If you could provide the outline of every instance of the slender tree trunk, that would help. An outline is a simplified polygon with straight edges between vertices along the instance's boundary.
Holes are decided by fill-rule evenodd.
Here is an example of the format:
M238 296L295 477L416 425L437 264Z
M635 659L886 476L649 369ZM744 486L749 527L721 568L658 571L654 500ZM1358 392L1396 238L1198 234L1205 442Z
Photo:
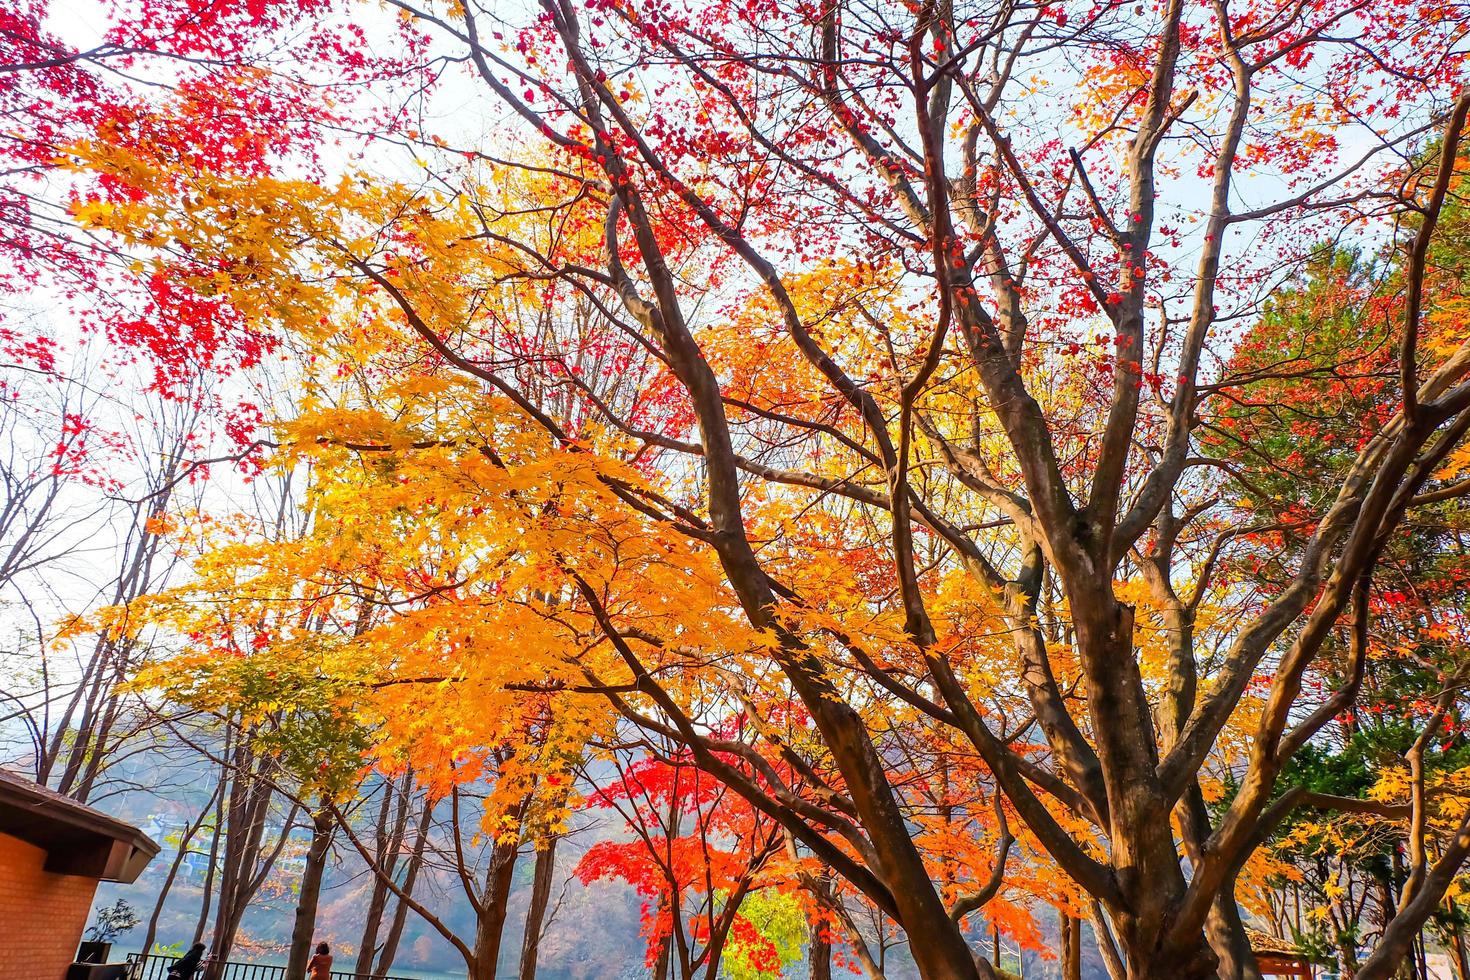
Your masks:
M492 849L490 866L487 872L483 903L477 922L475 942L475 956L477 972L472 973L470 980L495 980L497 968L507 917L509 896L519 849L518 841L496 843Z
M1358 967L1357 950L1349 939L1346 933L1341 933L1339 937L1339 949L1341 960L1341 976L1347 980L1351 980L1357 975Z
M145 956L149 955L156 939L158 923L179 869L187 852L187 836L181 843L178 851L170 864L169 870L161 887L150 916L140 949L141 954Z
M79 687L84 708L68 750L65 766L56 789L85 802L106 767L113 741L112 732L120 714L121 701L116 697L118 685L127 677L135 648L132 639L98 638ZM120 607L148 591L155 582L154 565L163 538L149 529L149 520L167 506L169 482L177 471L177 453L164 455L169 461L159 477L164 488L161 494L134 506L127 549L113 587L112 604ZM74 695L56 735L63 740L78 702ZM53 750L59 752L63 742L53 740ZM47 763L48 770L57 764L54 758Z
M1391 904L1384 912L1394 911L1384 928L1378 944L1357 973L1358 980L1387 980L1401 968L1405 957L1412 955L1414 943L1429 918L1440 905L1440 900L1470 853L1470 814L1461 821L1455 836L1445 845L1439 860L1426 867L1424 875L1412 892L1396 911Z
M665 936L661 942L653 973L653 980L668 980L673 974L673 966L675 959L675 943L672 928L670 934ZM681 816L680 804L676 794L671 794L668 806L665 835L666 842L672 842L680 836ZM669 912L671 922L678 911L666 896L660 896L660 919L665 911ZM674 899L679 900L677 894Z
M119 745L126 739L126 733L114 741L113 732L122 712L123 701L117 689L125 680L130 662L131 642L124 642L114 651L110 668L110 678L105 688L98 693L104 700L103 714L82 757L82 762L72 796L81 801L88 800L99 779L105 771L115 742Z
M485 887L477 912L475 939L472 956L466 958L467 980L497 980L499 955L507 916L507 905L519 846L518 842L497 843L492 847L490 865L486 872ZM469 869L461 868L461 874L467 874Z
M217 784L215 790L201 809L195 820L189 825L179 841L178 848L162 886L150 917L141 947L141 953L146 956L150 953L156 940L158 923L180 868L189 852L189 844L208 818L220 793L221 786Z
M1451 935L1453 951L1452 962L1456 972L1457 980L1470 980L1470 958L1467 953L1463 927L1457 917L1454 921Z
M88 728L85 717L90 708L83 708L93 687L94 678L101 667L102 655L106 648L105 642L99 637L94 643L93 651L76 686L66 701L66 706L58 720L48 742L45 753L37 769L39 782L46 784L60 765L64 772L63 756L69 763L71 756L67 751L69 737L73 745L82 740L80 733ZM76 734L72 732L73 721L79 710L83 711L83 720L78 724ZM63 778L56 787L59 792L65 792L64 786L67 781Z
M1232 876L1223 886L1211 910L1207 925L1207 938L1219 961L1217 971L1220 980L1263 980L1256 962L1234 896L1236 877Z
M52 762L53 767L60 762L59 754L64 753L65 761L55 788L60 793L72 795L84 762L92 746L96 715L103 679L109 671L113 646L111 642L99 639L77 694L74 699L83 708L74 732L68 733L64 728L57 731L57 740L53 742L59 757ZM68 724L73 713L70 707L67 714Z
M232 775L227 767L222 766L221 778L215 801L215 818L202 892L200 911L196 923L192 944L203 942L212 906L220 846L225 826L225 802L230 790ZM230 755L231 736L227 730L225 749L226 758Z
M312 839L308 852L295 915L288 962L285 974L286 980L305 980L307 965L310 958L323 875L336 825L331 810L324 799L318 812L313 815Z
M806 876L805 886L812 895L815 902L826 914L825 937L828 947L827 953L830 970L831 942L834 931L840 931L850 948L850 953L868 980L883 980L883 969L874 957L865 939L840 899L831 887L832 873L829 867L824 866L817 876Z
M830 931L824 922L812 922L809 929L808 955L810 980L832 980L832 950L830 938Z
M533 879L532 891L526 917L519 970L519 980L535 980L540 945L554 880L556 850L559 837L554 835L549 837L544 847L537 851Z
M392 782L384 781L382 785L383 795L375 826L375 841L373 863L379 872L373 875L368 905L362 916L363 932L358 944L354 972L360 975L370 975L373 960L378 952L377 939L388 897L390 893L385 877L391 877L395 872L402 839L403 822L405 818L403 798L399 797L398 814L393 813L395 795Z
M423 860L429 836L434 807L430 801L425 799L413 851L410 856L401 888L406 895L412 896ZM392 968L405 925L409 906L400 898L396 903L392 922L378 959L375 973L385 976Z
M264 882L283 846L289 829L290 819L283 824L280 838L268 853L263 846L265 825L275 791L266 776L270 764L268 758L258 755L251 749L249 733L238 733L233 758L235 777L231 784L226 815L224 856L221 869L214 932L209 949L211 961L203 980L220 980L244 915L253 897Z
M1127 980L1127 971L1109 925L1101 911L1099 903L1093 902L1091 909L1091 921L1096 944L1106 969L1111 980Z
M670 975L673 958L673 937L669 934L661 940L652 975L652 980L667 980ZM667 898L660 897L660 906L667 906ZM664 911L660 907L660 914Z
M1060 927L1062 944L1061 967L1061 980L1081 980L1081 920L1062 913Z
M368 905L363 913L364 928L358 944L354 972L359 975L370 975L373 961L379 952L377 938L386 906L389 893L387 887L375 874L370 893Z
M798 690L849 786L863 826L867 829L880 861L879 873L893 895L900 925L907 933L913 958L923 980L974 980L979 976L973 954L958 925L950 919L918 852L866 726L854 709L820 682L803 678L797 673Z
M866 940L854 925L846 934L854 957L858 962L867 980L885 980L884 968L874 956Z
M834 903L831 887L831 870L824 864L816 875L802 874L800 879L804 887L811 895L816 913L808 918L808 971L810 980L831 980L832 936L835 925L835 913L831 907ZM797 853L795 841L788 836L787 841L788 854L795 858Z

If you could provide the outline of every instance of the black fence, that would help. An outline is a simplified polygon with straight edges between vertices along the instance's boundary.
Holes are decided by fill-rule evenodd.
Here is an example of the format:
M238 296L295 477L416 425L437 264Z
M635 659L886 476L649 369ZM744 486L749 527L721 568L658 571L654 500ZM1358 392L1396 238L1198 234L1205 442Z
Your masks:
M128 954L127 958L128 980L168 980L167 968L178 957L159 955ZM221 980L284 980L287 970L282 966L231 961L224 964ZM360 974L350 971L333 971L330 975L333 980L410 980L410 978L371 974ZM196 978L205 975L202 966Z

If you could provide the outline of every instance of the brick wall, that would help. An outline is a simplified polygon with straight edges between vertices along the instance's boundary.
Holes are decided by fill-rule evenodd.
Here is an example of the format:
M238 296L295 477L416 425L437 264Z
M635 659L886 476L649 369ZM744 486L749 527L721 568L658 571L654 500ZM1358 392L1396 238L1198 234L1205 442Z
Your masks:
M45 851L22 840L0 833L0 980L62 980L75 955L90 914L97 881L90 878L52 874L44 870Z

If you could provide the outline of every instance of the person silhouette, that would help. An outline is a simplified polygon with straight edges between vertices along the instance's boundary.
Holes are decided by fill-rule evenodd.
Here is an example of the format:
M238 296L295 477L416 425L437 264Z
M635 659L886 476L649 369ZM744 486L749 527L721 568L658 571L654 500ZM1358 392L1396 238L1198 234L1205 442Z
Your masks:
M206 949L205 944L201 942L193 945L187 952L168 967L167 974L168 980L192 980L198 971Z
M333 960L327 943L323 942L317 946L316 953L308 963L309 980L330 980L331 967Z

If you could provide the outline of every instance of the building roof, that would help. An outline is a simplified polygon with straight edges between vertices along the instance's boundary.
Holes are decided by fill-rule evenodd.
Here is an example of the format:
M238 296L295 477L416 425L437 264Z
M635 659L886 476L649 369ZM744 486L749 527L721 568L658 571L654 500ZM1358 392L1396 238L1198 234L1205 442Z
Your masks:
M1301 958L1302 954L1294 944L1286 940L1279 939L1266 933L1251 929L1246 929L1251 950L1257 954L1267 954L1284 957Z
M159 846L136 827L13 773L0 769L0 832L28 842L47 851L45 869L52 872L126 883L133 882L159 850Z

